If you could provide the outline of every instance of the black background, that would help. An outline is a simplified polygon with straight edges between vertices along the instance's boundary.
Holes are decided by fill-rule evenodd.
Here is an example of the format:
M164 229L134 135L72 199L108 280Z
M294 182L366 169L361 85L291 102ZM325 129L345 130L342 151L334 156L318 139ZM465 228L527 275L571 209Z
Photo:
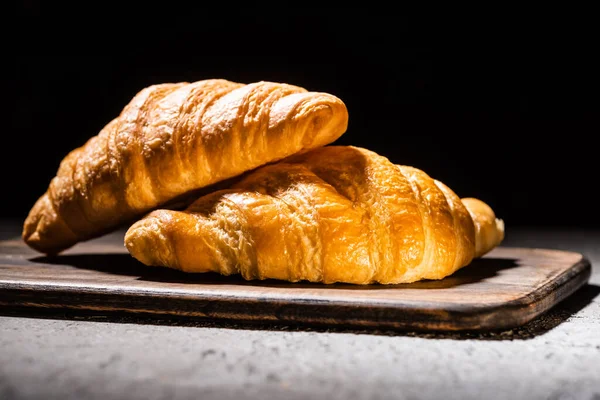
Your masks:
M258 10L251 8L232 14L233 4L217 11L182 7L171 10L151 9L151 13L124 12L122 7L94 6L87 9L46 9L36 2L18 2L14 17L16 27L5 56L5 99L9 99L0 166L4 174L1 216L23 219L38 196L43 193L65 154L97 133L143 87L156 83L221 78L248 83L260 80L285 82L338 95L347 105L350 116L348 131L336 143L368 147L395 162L417 166L454 189L461 196L476 196L489 203L509 226L526 225L600 227L600 214L597 210L597 154L595 140L598 130L596 21L584 10L571 15L559 11L554 15L488 12L459 19L406 16L394 9L327 9L293 6Z

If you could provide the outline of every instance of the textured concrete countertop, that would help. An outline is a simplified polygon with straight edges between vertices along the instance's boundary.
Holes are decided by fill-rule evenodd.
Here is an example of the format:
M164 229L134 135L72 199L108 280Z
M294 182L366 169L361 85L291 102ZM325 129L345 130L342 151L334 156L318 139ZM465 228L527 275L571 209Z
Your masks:
M504 245L562 249L581 252L591 261L593 270L589 284L549 312L521 328L503 332L479 334L422 334L414 333L310 330L283 326L275 328L160 321L149 324L129 318L109 319L105 317L52 319L39 316L0 315L0 399L298 399L302 398L349 399L600 399L600 231L546 229L516 229L508 233ZM16 233L15 224L3 223L1 233L4 239Z

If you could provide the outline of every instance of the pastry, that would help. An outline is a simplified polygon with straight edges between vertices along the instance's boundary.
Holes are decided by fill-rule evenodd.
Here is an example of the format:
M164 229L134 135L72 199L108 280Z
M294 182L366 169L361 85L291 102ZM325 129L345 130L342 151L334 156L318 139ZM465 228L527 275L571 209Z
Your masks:
M187 205L185 198L196 191L269 163L331 143L345 132L348 122L347 106L338 98L328 93L314 92L293 85L263 81L250 84L243 84L220 79L213 79L189 83L158 84L143 89L126 105L120 114L82 146L70 152L61 162L58 171L46 191L33 206L24 222L22 238L32 248L47 254L56 254L81 241L99 236L133 221L155 208L175 208Z
M200 197L183 210L155 209L130 226L125 235L125 246L133 257L149 266L167 267L189 272L214 272L225 275L239 274L246 280L274 279L295 282L301 281L329 283L342 282L356 284L392 284L413 282L424 279L442 279L498 246L504 238L504 223L485 202L474 198L461 198L443 183L414 167L394 164L387 158L367 149L351 146L330 145L292 156L252 171L228 188L218 190Z

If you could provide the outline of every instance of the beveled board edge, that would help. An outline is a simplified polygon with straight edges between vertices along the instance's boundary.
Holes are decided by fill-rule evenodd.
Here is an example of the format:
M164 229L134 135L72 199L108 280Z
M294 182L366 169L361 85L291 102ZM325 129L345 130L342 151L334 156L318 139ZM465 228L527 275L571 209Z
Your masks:
M525 296L508 302L478 306L469 305L440 308L411 307L404 304L400 306L386 303L376 303L368 305L346 301L299 299L242 298L208 293L202 296L163 292L151 292L133 295L122 291L108 291L68 287L47 287L42 291L38 285L6 283L0 282L0 309L43 309L50 313L68 310L75 311L90 311L106 313L133 313L139 316L149 317L169 315L179 317L224 320L250 321L267 323L385 329L424 331L478 331L516 328L544 313L568 297L588 282L591 275L591 263L582 255L580 260L543 286Z

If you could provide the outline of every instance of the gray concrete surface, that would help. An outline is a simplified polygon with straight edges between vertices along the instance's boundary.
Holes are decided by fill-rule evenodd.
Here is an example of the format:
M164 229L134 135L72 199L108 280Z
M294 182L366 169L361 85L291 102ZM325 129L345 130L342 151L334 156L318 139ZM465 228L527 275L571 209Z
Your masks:
M555 248L582 252L592 263L594 269L590 284L542 317L519 329L486 334L435 334L299 330L291 327L268 328L202 324L144 324L132 319L109 320L99 317L87 319L51 319L0 315L0 399L349 399L579 399L600 400L600 231L517 230L507 236L506 245Z

